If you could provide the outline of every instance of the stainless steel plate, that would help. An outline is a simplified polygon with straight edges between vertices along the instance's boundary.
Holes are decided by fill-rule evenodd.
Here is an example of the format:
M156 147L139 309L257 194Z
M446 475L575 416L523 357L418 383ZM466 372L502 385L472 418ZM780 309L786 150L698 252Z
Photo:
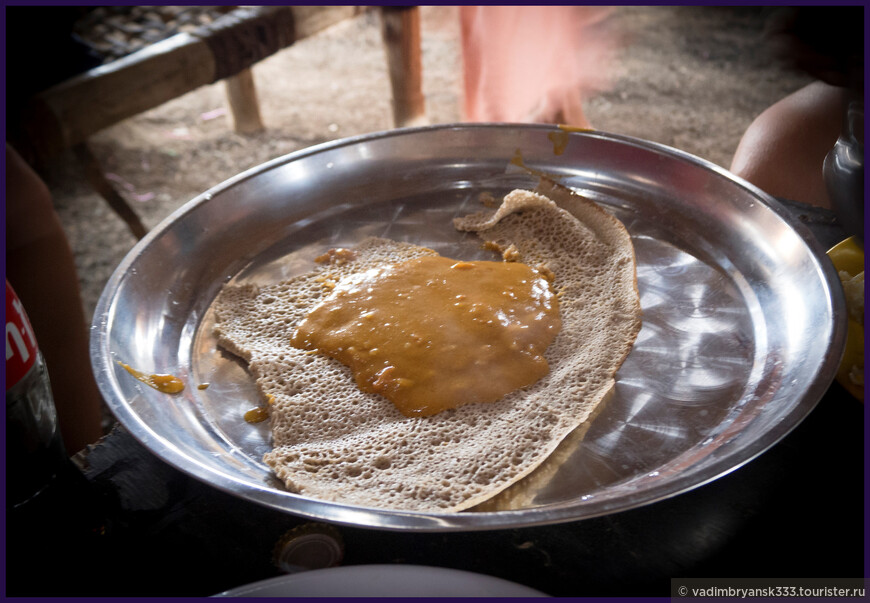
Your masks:
M393 131L324 144L283 157L242 174L195 198L164 221L134 248L115 271L99 302L92 329L91 360L102 392L119 421L152 452L188 474L248 500L299 515L344 524L408 530L470 530L525 526L575 520L632 508L686 491L736 468L777 442L811 410L833 378L844 344L844 300L834 271L777 201L704 160L656 144L603 133L567 133L544 126L464 125ZM239 361L215 348L210 305L226 282L271 282L310 269L314 257L331 247L352 245L368 234L415 242L456 258L485 257L476 237L455 232L450 219L479 209L478 195L534 186L536 179L509 162L518 149L529 167L546 172L602 204L624 222L635 242L644 325L635 346L619 373L615 391L555 473L541 483L527 507L511 511L440 514L402 513L319 501L285 492L260 459L269 446L268 424L248 425L242 414L257 404L253 383ZM147 372L176 374L189 385L181 395L164 395L131 378L117 360Z

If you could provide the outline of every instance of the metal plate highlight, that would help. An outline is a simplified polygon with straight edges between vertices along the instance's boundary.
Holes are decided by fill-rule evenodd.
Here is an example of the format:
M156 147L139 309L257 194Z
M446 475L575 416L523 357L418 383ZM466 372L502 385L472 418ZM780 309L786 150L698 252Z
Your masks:
M328 143L282 157L237 176L185 204L139 242L117 268L100 298L91 331L91 360L101 391L118 420L153 453L190 475L245 499L312 519L395 530L442 531L492 529L566 522L625 510L684 492L737 468L777 442L809 413L833 379L845 342L845 304L835 271L806 230L774 199L713 164L665 146L606 133L564 131L547 126L480 124L397 130ZM625 223L635 245L644 324L634 348L618 374L615 390L590 422L560 451L562 462L532 483L529 501L522 508L506 511L433 514L388 511L315 500L286 492L260 458L270 448L269 423L247 424L242 414L258 404L253 382L238 360L216 348L211 304L225 282L271 282L310 270L314 258L333 246L349 246L373 234L428 246L445 256L466 259L491 258L475 236L454 231L451 218L480 210L479 195L533 187L538 179L511 162L519 150L525 163L600 203ZM174 373L188 385L180 395L164 395L133 379L117 361L149 373Z

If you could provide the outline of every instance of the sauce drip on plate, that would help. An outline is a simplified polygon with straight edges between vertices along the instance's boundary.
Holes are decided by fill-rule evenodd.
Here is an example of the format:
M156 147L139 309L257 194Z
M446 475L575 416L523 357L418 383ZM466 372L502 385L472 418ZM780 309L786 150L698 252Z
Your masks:
M269 412L268 408L264 407L255 407L245 412L244 416L244 420L249 423L253 424L258 423L265 421L269 418Z
M170 374L154 374L148 375L133 368L129 365L119 361L118 364L140 381L153 388L164 393L174 394L183 391L184 385L180 379Z

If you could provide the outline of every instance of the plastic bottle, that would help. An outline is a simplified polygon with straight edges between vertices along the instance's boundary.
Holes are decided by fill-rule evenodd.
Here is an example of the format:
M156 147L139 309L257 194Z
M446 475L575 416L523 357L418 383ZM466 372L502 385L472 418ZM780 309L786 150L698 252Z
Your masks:
M35 336L22 304L7 280L6 287L6 494L6 547L15 553L7 556L6 596L76 596L99 594L104 580L93 580L99 573L90 568L107 564L112 558L106 544L110 523L102 498L78 467L67 454L61 437L46 365L39 350ZM69 550L70 555L61 555L63 561L58 563L57 550ZM50 568L51 579L46 579L46 568Z
M7 280L6 285L6 440L7 462L7 508L21 505L40 493L54 480L69 460L61 438L48 373L31 325L20 301Z

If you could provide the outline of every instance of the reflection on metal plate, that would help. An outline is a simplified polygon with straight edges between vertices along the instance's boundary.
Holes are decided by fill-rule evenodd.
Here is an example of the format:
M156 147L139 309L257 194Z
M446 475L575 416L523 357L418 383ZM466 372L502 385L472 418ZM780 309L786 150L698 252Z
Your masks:
M99 302L92 329L91 355L98 384L118 420L158 456L193 476L246 499L295 514L338 523L402 530L470 530L525 526L575 520L632 508L694 488L743 464L778 441L811 410L833 378L844 343L845 313L842 292L822 252L776 200L707 162L661 145L603 133L571 132L562 153L555 155L550 127L483 124L399 130L328 143L283 157L235 177L189 202L159 225L128 254L109 282ZM375 235L425 245L447 256L466 259L488 258L475 236L454 231L451 218L479 210L479 193L503 194L517 187L533 188L536 179L509 162L518 149L528 167L545 172L598 202L624 222L635 244L644 324L636 344L619 373L614 393L553 461L529 479L509 510L440 514L402 513L319 501L285 492L260 458L270 448L269 423L248 424L242 414L258 403L253 383L238 360L216 348L210 306L225 282L272 282L310 270L314 258L333 246L351 246L366 236ZM189 385L182 394L168 397L126 377L116 359L145 371L174 373Z

